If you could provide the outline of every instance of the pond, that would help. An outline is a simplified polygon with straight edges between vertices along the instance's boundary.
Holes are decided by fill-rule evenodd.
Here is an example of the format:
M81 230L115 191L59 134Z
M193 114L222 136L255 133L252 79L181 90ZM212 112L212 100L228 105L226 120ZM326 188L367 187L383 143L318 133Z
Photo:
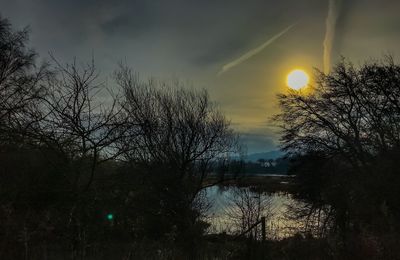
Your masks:
M236 235L241 233L263 217L266 217L266 234L268 239L280 239L291 236L301 230L299 224L294 220L289 217L291 207L300 203L294 199L290 194L281 192L275 193L259 192L253 187L219 186L215 186L205 189L205 195L210 205L207 210L206 219L211 225L209 229L209 233L224 233ZM260 229L261 225L253 230L253 231L248 233L258 237L261 233Z

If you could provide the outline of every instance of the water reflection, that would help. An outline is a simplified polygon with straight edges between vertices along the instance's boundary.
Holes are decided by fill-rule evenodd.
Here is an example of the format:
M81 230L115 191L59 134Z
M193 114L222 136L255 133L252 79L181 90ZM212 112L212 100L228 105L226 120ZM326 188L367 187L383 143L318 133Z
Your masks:
M266 218L267 239L280 239L291 236L299 231L300 227L298 223L289 217L289 211L292 206L300 203L292 198L291 194L285 193L273 193L261 192L251 187L237 187L233 186L223 187L214 186L206 189L206 196L210 202L211 206L208 210L207 215L207 220L211 225L209 231L211 233L224 233L238 235L263 217ZM256 237L261 235L260 227L254 229L249 235Z

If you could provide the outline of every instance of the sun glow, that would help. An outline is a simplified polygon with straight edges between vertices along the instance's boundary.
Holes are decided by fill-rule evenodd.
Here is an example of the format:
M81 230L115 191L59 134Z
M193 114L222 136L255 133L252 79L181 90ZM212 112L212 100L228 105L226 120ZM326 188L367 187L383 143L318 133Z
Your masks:
M305 71L301 70L294 70L290 72L287 77L287 85L291 88L297 90L302 89L300 88L306 87L309 83L309 77L307 73Z

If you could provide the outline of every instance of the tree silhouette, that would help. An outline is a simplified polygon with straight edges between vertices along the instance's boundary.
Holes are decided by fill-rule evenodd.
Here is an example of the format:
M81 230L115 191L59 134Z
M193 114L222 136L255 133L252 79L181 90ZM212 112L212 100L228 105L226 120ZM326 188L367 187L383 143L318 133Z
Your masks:
M400 112L399 108L400 96L400 66L394 63L392 57L387 57L382 61L374 61L366 63L358 68L342 59L329 75L316 71L316 83L307 94L294 91L278 96L282 112L274 118L283 129L282 148L289 153L296 162L291 172L298 175L299 187L298 196L312 202L312 205L298 215L307 217L324 208L324 212L320 215L326 220L314 222L331 228L332 233L338 229L345 240L347 232L378 232L398 226L393 220L393 216L399 216L398 203L391 198L398 195L398 190L387 183L388 179L399 184L397 163L392 154L398 154L400 131L399 124ZM382 221L380 226L373 223L372 219Z
M47 66L44 64L38 67L36 64L36 52L27 48L26 44L28 40L28 33L27 29L20 31L13 31L10 24L7 19L0 18L0 143L13 141L10 137L14 138L21 137L22 132L27 132L37 119L37 103L45 88L42 83L45 78L48 74Z
M158 164L163 165L174 171L176 179L184 182L188 181L188 185L194 185L190 193L189 200L193 200L198 191L202 189L203 183L213 164L220 158L227 158L238 151L238 145L237 138L224 116L210 99L206 91L186 90L178 80L170 85L164 82L158 82L154 80L142 81L126 67L122 66L116 73L117 82L123 88L125 95L124 109L127 115L129 133L123 145L126 151L125 155L127 160L147 164Z
M121 66L115 74L115 78L124 91L125 96L123 106L127 119L127 126L126 138L121 139L120 145L125 152L123 156L124 161L132 165L131 172L135 173L141 186L136 188L136 192L140 194L132 205L136 208L136 212L143 212L142 221L137 228L143 229L143 236L158 240L166 237L170 240L182 245L192 255L195 249L199 247L199 239L203 235L206 225L201 219L207 206L204 195L201 191L206 186L205 179L221 160L227 160L230 156L238 151L237 138L224 116L210 99L206 91L187 90L179 81L168 83L154 80L142 81L125 66ZM144 205L139 200L145 197L150 203Z

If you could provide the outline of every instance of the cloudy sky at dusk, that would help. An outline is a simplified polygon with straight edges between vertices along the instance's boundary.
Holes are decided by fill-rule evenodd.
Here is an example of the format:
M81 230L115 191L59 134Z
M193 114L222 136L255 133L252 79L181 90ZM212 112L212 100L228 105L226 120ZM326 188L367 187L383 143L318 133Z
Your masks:
M135 1L77 0L0 0L0 14L9 19L17 29L29 25L31 30L31 46L44 58L48 58L49 51L61 60L71 60L75 57L82 61L90 59L93 53L98 67L103 74L110 75L119 61L124 60L144 77L151 76L161 79L179 78L198 88L207 88L212 98L218 103L249 146L249 153L276 149L278 135L268 122L268 118L277 111L275 94L286 90L285 82L287 73L297 67L311 73L314 67L323 70L324 42L327 30L327 18L334 22L334 33L331 40L332 49L331 54L333 64L342 54L356 64L370 58L378 58L390 52L399 62L400 52L400 0L345 0L341 2L330 0L283 0L279 1L265 0L244 1L240 0L225 1L209 0L196 1L160 0Z

